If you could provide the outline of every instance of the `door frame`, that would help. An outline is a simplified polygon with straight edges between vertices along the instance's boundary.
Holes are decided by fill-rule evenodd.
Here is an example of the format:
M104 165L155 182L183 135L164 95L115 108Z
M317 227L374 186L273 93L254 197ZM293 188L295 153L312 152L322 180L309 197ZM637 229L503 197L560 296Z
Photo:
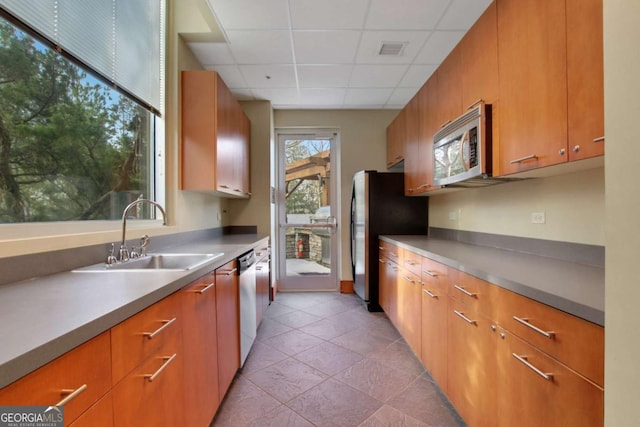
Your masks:
M338 269L339 271L340 221L340 198L338 194L340 188L338 148L340 141L339 129L334 127L283 127L275 129L275 195L274 235L275 251L274 255L275 275L278 291L340 291ZM330 238L330 253L331 270L329 275L313 275L303 276L304 285L295 284L296 279L286 275L286 239L285 235L286 221L284 174L285 167L284 144L285 138L306 137L310 139L326 139L331 141L330 152L330 161L332 165L332 173L329 182L329 200L332 216L336 218L336 227Z

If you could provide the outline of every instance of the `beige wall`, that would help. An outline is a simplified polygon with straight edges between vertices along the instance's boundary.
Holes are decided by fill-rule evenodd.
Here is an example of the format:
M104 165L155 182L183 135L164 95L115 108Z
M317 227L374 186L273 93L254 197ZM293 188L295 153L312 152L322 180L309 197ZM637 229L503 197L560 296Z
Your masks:
M339 264L339 279L346 280L351 279L349 244L350 199L353 174L359 170L365 169L386 170L386 128L399 111L392 110L275 110L274 115L276 128L299 127L319 127L338 128L340 133L338 171L337 178L341 196L339 202L340 213L338 220L340 237Z
M640 336L637 317L640 289L638 277L638 261L640 257L640 193L638 186L640 147L636 125L640 116L640 84L638 78L640 74L640 27L637 22L640 12L640 1L604 0L605 98L606 157L605 162L606 222L606 291L605 320L606 326L605 349L605 425L609 427L630 427L640 425L640 393L637 388L640 383Z
M599 168L550 178L539 178L474 189L467 189L457 192L431 196L429 202L429 226L553 240L589 244L604 245L604 168ZM531 212L545 212L545 224L532 224L531 219ZM450 220L450 214L456 218Z

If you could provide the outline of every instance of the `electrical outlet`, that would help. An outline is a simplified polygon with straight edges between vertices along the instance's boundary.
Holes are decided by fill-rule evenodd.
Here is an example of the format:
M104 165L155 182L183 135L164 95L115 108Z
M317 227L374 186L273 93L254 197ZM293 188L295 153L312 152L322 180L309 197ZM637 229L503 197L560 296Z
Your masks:
M448 217L450 221L454 221L457 220L457 212L455 211L450 211L448 215Z
M217 220L220 221L221 221L222 215L219 211L217 214Z
M531 215L531 222L535 224L543 224L546 222L545 213L543 212L532 212Z

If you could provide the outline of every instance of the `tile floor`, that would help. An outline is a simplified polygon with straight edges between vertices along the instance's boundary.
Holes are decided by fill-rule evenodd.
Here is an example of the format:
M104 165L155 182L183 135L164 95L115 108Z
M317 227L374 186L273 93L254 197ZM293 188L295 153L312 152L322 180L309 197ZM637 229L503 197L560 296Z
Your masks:
M280 293L268 309L258 331L257 339L242 370L237 375L211 426L271 426L275 427L336 426L409 426L414 427L427 426L458 427L464 424L384 314L368 312L358 296L323 292L319 293Z

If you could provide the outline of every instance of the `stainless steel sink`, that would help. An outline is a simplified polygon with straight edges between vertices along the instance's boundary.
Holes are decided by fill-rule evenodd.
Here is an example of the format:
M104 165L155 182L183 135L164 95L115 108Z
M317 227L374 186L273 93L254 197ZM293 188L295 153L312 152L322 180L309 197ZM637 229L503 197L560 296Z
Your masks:
M102 263L76 269L72 272L104 272L127 271L135 272L164 270L185 271L193 269L205 264L223 255L223 253L205 254L164 253L157 253L134 259L128 261L109 265Z

